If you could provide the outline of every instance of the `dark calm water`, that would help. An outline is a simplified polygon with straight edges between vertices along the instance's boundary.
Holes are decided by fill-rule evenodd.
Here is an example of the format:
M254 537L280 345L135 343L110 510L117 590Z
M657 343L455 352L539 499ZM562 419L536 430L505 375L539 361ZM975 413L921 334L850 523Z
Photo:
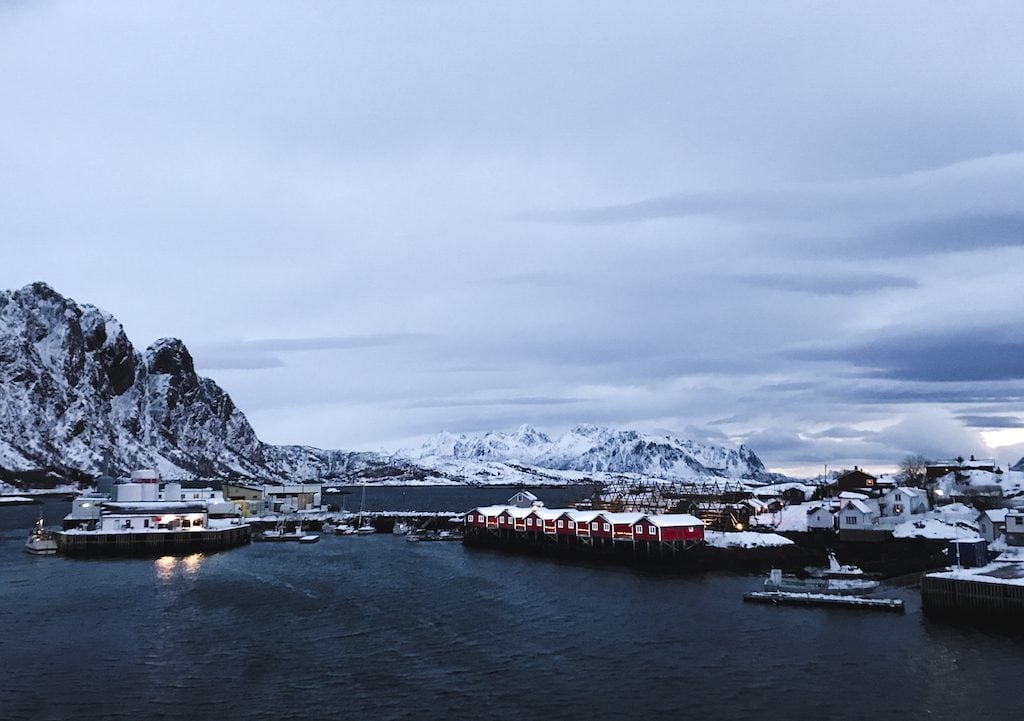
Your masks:
M727 719L1020 719L1024 642L987 633L930 624L921 616L916 591L894 591L909 602L908 614L745 605L740 597L760 584L760 577L721 575L677 578L468 550L450 543L411 544L396 536L324 537L318 545L257 544L218 555L156 560L72 560L31 557L20 548L37 511L36 507L0 508L0 719L453 719L704 718ZM415 489L367 489L367 508L386 508L412 496L419 510L455 510L508 498L502 489ZM70 504L54 501L44 505L48 521L56 523Z

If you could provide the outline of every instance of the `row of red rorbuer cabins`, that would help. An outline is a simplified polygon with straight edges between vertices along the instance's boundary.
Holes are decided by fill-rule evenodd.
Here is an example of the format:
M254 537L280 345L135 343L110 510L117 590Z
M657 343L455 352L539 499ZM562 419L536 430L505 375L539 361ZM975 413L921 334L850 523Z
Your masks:
M580 539L610 539L614 541L628 541L659 542L687 545L704 541L704 523L697 517L687 514L650 514L635 512L582 511L574 509L565 509L498 505L475 508L465 515L466 531L496 530L517 533L573 537Z

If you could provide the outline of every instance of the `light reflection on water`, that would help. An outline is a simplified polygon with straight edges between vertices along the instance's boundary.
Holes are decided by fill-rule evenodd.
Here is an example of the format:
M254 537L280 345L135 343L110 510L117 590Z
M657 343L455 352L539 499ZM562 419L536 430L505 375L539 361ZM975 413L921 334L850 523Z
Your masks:
M196 575L200 570L204 557L203 553L195 553L184 557L166 556L155 559L154 564L158 578L162 580L170 579L177 575L190 577Z

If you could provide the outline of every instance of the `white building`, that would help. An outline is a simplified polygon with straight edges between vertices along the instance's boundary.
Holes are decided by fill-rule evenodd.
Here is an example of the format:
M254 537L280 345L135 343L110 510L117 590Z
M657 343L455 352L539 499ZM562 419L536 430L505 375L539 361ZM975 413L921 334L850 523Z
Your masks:
M860 530L874 530L879 522L880 515L876 501L869 499L864 500L856 499L851 499L844 502L838 514L839 518L838 524L840 531L847 530L855 531Z
M914 514L923 514L929 510L927 495L923 490L915 488L898 486L883 493L879 500L879 512L881 516L902 520Z
M835 530L836 526L836 516L831 508L824 506L817 506L807 511L807 528L809 531L816 530Z
M1002 508L998 509L991 509L981 512L977 518L978 528L980 536L990 543L992 543L1005 533L1006 527L1006 517L1009 509Z
M1024 511L1020 510L1007 511L1005 518L1005 530L1008 545L1017 546L1024 546Z

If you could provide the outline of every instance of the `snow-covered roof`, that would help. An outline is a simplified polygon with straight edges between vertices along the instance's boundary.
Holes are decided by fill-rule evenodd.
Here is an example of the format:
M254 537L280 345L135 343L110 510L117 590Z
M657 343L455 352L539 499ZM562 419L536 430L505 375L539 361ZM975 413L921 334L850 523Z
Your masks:
M617 513L607 513L606 516L612 524L635 524L645 517L645 513L633 512L621 512Z
M530 491L519 491L509 499L511 503L513 499L519 498L523 498L527 500L534 501L538 500L538 497Z
M652 514L647 516L648 521L655 526L663 528L669 527L690 526L704 526L704 522L692 515L688 514L666 514L656 515Z
M986 516L990 521L999 523L1000 522L1005 522L1006 516L1009 509L1003 508L997 509L988 509L979 514L979 520L981 516Z
M845 509L853 508L863 513L868 514L876 512L869 505L858 499L850 499L844 507Z
M588 523L601 516L606 516L605 512L599 511L581 511L577 510L570 513L570 517L575 521L581 523Z
M866 499L870 497L869 495L852 491L844 491L839 494L840 499L846 500L849 499Z
M824 511L830 514L834 513L834 509L828 508L824 506L816 506L809 508L806 512L806 514L809 515L816 513L818 511Z

